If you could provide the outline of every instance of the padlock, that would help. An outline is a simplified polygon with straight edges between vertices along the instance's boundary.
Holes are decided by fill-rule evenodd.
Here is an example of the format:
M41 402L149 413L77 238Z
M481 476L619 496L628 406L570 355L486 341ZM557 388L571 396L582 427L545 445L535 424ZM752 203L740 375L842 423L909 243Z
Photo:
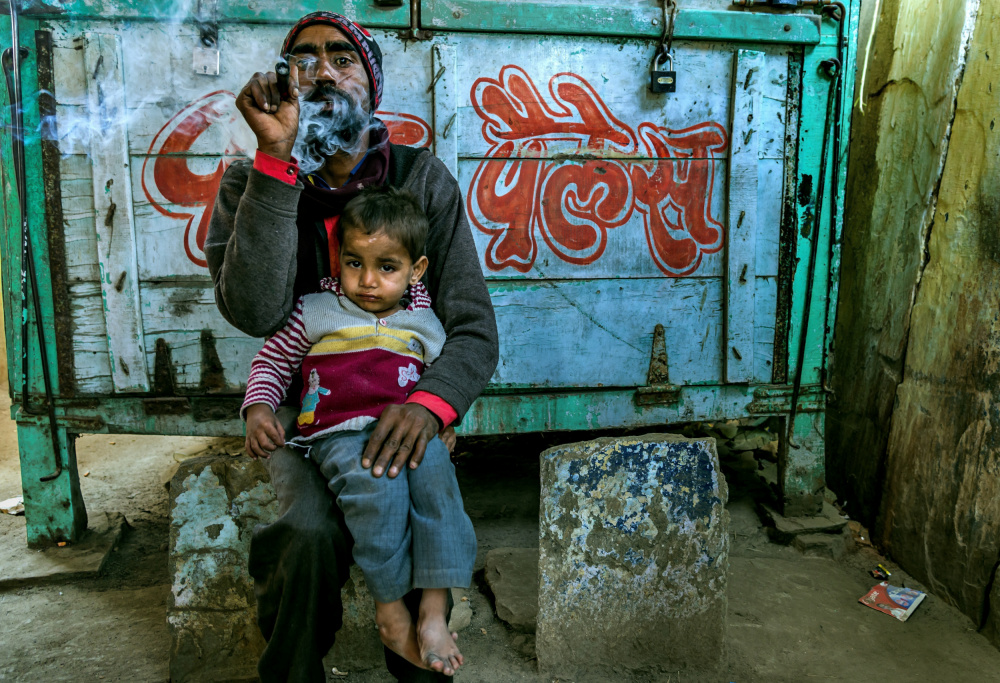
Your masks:
M650 91L654 93L671 93L676 91L676 71L673 70L673 64L672 55L664 53L657 59L651 72ZM668 64L668 70L659 70L658 68L665 60Z

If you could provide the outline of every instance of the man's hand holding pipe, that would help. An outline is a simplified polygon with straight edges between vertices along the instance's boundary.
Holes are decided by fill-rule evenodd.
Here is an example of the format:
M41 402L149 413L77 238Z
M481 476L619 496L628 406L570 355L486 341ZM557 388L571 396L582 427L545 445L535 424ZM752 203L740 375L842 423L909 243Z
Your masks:
M236 97L236 106L257 138L257 146L258 150L283 161L289 161L298 131L299 117L299 92L298 69L295 58L289 61L289 83L287 96L281 97L276 72L255 73Z

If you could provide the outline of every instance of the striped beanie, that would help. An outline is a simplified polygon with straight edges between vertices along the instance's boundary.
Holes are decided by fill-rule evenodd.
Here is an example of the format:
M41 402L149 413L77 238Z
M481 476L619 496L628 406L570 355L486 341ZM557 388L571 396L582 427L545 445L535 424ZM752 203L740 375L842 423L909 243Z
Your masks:
M287 55L299 33L308 26L316 24L325 24L333 26L343 32L354 46L363 61L369 81L369 87L372 113L376 110L381 102L383 89L382 53L373 36L363 27L340 14L326 11L317 11L302 17L290 30L283 43L281 54Z

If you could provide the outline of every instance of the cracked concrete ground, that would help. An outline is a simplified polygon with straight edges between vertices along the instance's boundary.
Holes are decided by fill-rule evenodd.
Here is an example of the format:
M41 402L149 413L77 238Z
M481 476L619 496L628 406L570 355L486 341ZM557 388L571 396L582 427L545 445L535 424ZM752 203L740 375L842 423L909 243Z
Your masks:
M720 681L782 683L812 680L884 683L898 681L1000 681L1000 655L964 616L931 594L906 624L858 604L857 599L875 582L865 572L879 560L872 550L862 550L839 561L804 556L795 549L770 543L754 511L751 484L730 470L732 533L729 605L728 667L715 677L684 674L649 676L621 674L622 681ZM179 460L214 442L210 439L95 435L81 438L78 445L83 490L89 511L123 512L131 526L102 577L0 591L0 618L4 647L0 649L0 681L50 682L63 681L166 681L170 645L165 618L169 591L167 568L167 493L162 482ZM461 441L457 465L468 508L480 539L478 566L482 570L485 553L496 547L528 547L537 543L538 453L549 444L574 439L569 434ZM481 571L468 595L473 615L459 637L468 663L458 678L476 682L549 681L535 670L533 636L515 632L497 619ZM0 500L20 493L19 470L13 423L0 422ZM6 559L25 552L24 518L0 515L0 573ZM369 683L391 680L384 671L372 670L329 679ZM10 403L4 396L0 410L6 411ZM893 578L908 580L901 571Z

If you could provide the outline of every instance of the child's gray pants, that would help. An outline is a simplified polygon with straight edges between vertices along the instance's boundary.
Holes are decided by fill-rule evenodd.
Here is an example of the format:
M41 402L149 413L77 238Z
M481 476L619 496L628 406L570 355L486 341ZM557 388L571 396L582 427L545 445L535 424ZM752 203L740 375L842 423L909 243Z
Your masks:
M309 457L317 464L344 515L347 526L354 539L353 557L363 572L369 589L375 600L384 603L399 599L415 588L469 587L476 554L476 539L471 521L465 512L453 465L446 447L437 436L427 446L423 460L417 469L404 468L395 478L372 476L371 470L361 467L361 456L374 428L375 423L360 431L335 432L310 443Z

